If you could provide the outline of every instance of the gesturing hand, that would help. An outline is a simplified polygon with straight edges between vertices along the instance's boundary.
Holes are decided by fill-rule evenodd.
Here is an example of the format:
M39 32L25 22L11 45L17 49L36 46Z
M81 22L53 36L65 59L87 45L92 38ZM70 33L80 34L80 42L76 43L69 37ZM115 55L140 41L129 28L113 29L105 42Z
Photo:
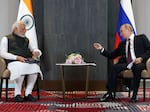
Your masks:
M98 43L94 43L93 46L96 48L94 49L101 50L103 48L102 45Z

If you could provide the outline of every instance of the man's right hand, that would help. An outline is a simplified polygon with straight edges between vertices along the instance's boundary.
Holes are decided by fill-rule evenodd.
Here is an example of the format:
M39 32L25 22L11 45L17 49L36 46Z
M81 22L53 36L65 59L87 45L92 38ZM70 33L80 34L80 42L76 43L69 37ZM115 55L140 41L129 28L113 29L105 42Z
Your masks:
M96 48L94 49L101 50L103 49L102 45L98 43L95 43L92 45Z
M17 56L16 60L23 62L26 62L27 58L25 58L21 56Z

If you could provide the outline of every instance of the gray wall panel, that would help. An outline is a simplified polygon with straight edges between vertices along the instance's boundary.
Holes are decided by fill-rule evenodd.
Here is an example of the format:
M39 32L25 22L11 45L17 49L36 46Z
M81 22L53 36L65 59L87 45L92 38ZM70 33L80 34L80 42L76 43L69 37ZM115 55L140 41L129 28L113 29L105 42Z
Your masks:
M44 41L44 53L45 65L44 70L45 74L45 78L51 80L60 79L60 74L59 69L60 68L55 66L56 63L60 63L65 61L65 55L66 55L72 52L77 52L81 53L87 62L95 62L98 66L92 70L91 80L99 80L106 79L107 73L107 59L104 59L93 47L93 42L97 41L102 43L106 49L107 47L107 27L108 23L107 18L107 0L44 0ZM74 69L70 68L66 70L66 79L84 79L80 76L76 77L76 74L84 74L84 70L75 70L79 68Z
M150 25L150 16L149 12L150 8L149 6L150 4L150 0L143 0L145 1L139 0L132 0L133 2L133 10L135 21L137 32L137 34L145 33L148 37L150 41L150 27L149 29Z

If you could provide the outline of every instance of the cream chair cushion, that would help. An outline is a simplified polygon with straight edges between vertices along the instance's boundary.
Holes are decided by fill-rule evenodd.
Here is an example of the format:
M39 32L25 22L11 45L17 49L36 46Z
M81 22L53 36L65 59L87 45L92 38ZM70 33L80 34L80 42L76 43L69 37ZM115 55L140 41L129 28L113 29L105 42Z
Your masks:
M150 78L150 58L149 58L146 63L146 69L143 70L141 74L141 77L144 78Z
M133 78L133 74L132 70L125 70L121 72L120 71L119 77L128 78Z
M6 68L6 64L4 59L0 57L0 78L9 78L10 76L10 71Z

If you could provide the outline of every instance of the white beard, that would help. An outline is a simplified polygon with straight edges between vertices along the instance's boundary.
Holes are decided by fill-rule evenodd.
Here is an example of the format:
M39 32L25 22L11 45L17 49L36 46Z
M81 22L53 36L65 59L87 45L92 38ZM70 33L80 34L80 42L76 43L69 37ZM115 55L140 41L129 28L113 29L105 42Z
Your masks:
M17 35L23 38L25 38L25 34L19 34Z

